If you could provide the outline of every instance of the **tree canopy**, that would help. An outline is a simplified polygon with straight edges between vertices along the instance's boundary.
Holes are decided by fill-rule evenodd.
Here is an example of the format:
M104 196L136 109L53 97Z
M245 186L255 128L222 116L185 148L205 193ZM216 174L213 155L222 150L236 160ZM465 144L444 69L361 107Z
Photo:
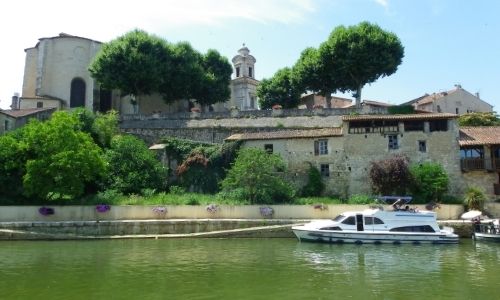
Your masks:
M277 104L281 105L284 108L295 108L299 104L301 91L294 81L292 74L292 70L289 68L284 68L277 71L271 79L263 79L257 89L257 94L259 98L259 104L262 109L268 109Z
M500 126L500 119L496 113L494 112L486 112L482 113L480 112L477 112L473 113L468 113L460 116L458 120L460 126Z
M337 91L353 91L358 106L361 98L361 90L365 84L374 82L379 78L393 74L401 63L404 56L404 49L398 37L394 34L383 30L377 25L365 21L357 25L347 27L339 26L334 29L327 40L320 45L318 49L308 48L304 50L294 67L294 76L303 88L324 95L330 108L331 94Z
M196 50L187 42L172 44L163 39L141 30L134 30L105 44L95 58L89 68L90 73L102 87L109 89L118 89L125 95L129 94L137 96L145 94L159 93L167 103L182 99L194 99L199 103L205 105L225 101L230 97L229 84L232 68L226 57L222 57L216 50L210 50L204 55Z
M319 47L319 54L320 58L324 63L325 67L335 73L337 88L340 92L353 91L358 106L361 98L361 90L365 84L374 82L379 78L393 74L401 63L404 56L404 49L398 37L394 34L383 30L377 25L366 22L361 22L360 24L347 27L339 26L334 29L327 40Z

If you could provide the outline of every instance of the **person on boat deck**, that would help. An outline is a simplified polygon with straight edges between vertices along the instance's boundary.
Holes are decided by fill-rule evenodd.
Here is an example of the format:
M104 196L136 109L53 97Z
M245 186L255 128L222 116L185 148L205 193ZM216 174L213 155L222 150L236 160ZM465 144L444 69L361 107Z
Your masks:
M394 210L400 210L400 208L402 204L402 199L399 199L395 201L392 206L393 206Z

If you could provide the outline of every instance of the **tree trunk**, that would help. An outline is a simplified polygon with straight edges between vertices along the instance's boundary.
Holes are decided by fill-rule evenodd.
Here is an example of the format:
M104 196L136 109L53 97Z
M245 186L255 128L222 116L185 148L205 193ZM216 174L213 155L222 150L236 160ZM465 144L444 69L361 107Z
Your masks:
M331 108L331 100L332 98L331 93L328 93L325 97L326 101L326 104L327 108Z
M359 84L357 89L356 91L356 95L355 99L356 103L356 108L361 108L361 93L363 85L361 84Z

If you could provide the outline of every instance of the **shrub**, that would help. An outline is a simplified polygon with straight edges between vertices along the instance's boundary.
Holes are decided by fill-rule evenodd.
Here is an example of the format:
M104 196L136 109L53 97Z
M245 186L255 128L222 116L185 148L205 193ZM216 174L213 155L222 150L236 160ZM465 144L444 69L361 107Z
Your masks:
M439 202L448 189L448 184L449 180L447 175L442 166L436 163L426 162L426 163L411 165L410 170L413 179L410 188L415 199L415 202L426 203L432 201Z
M290 202L296 193L291 183L284 179L285 163L279 155L275 154L268 154L264 149L250 148L246 148L240 150L236 159L228 173L226 178L222 181L222 191L227 192L236 189L241 189L243 197L252 203L283 203Z
M322 193L325 187L325 185L322 180L321 174L319 170L311 164L308 171L308 180L307 184L303 187L301 193L303 197L311 197L320 196Z
M478 188L474 187L469 187L465 193L464 198L464 203L470 211L471 210L478 210L482 211L483 209L486 198L483 192L483 191Z
M372 189L376 194L386 195L405 194L407 187L410 183L411 177L408 165L408 158L402 155L395 155L391 157L383 160L371 162L371 167L369 172L369 176L371 181Z
M181 195L185 193L186 193L186 191L183 187L174 185L169 187L169 193L176 195Z
M126 194L139 193L144 189L152 189L163 190L166 182L166 170L142 140L130 135L114 136L110 148L105 153L105 158L108 164L108 175L105 184L111 188Z

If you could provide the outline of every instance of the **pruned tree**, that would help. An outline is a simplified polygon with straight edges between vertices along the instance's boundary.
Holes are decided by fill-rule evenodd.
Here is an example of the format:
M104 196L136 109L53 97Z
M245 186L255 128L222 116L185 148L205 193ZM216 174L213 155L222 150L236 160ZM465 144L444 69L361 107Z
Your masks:
M165 40L141 30L136 29L125 34L109 42L104 44L94 59L89 68L90 73L103 88L110 89L118 89L124 94L140 95L141 94L149 94L159 91L160 86L165 82L169 82L173 76L172 63L174 54L171 46Z
M333 73L335 85L336 89L341 92L352 91L356 100L356 104L359 108L361 97L361 91L364 86L377 80L378 78L388 76L396 72L398 67L401 63L404 56L404 49L398 37L393 33L382 30L379 26L368 22L361 22L360 24L348 27L340 26L336 27L329 36L328 40L321 44L319 48L319 59L322 63L322 68Z

